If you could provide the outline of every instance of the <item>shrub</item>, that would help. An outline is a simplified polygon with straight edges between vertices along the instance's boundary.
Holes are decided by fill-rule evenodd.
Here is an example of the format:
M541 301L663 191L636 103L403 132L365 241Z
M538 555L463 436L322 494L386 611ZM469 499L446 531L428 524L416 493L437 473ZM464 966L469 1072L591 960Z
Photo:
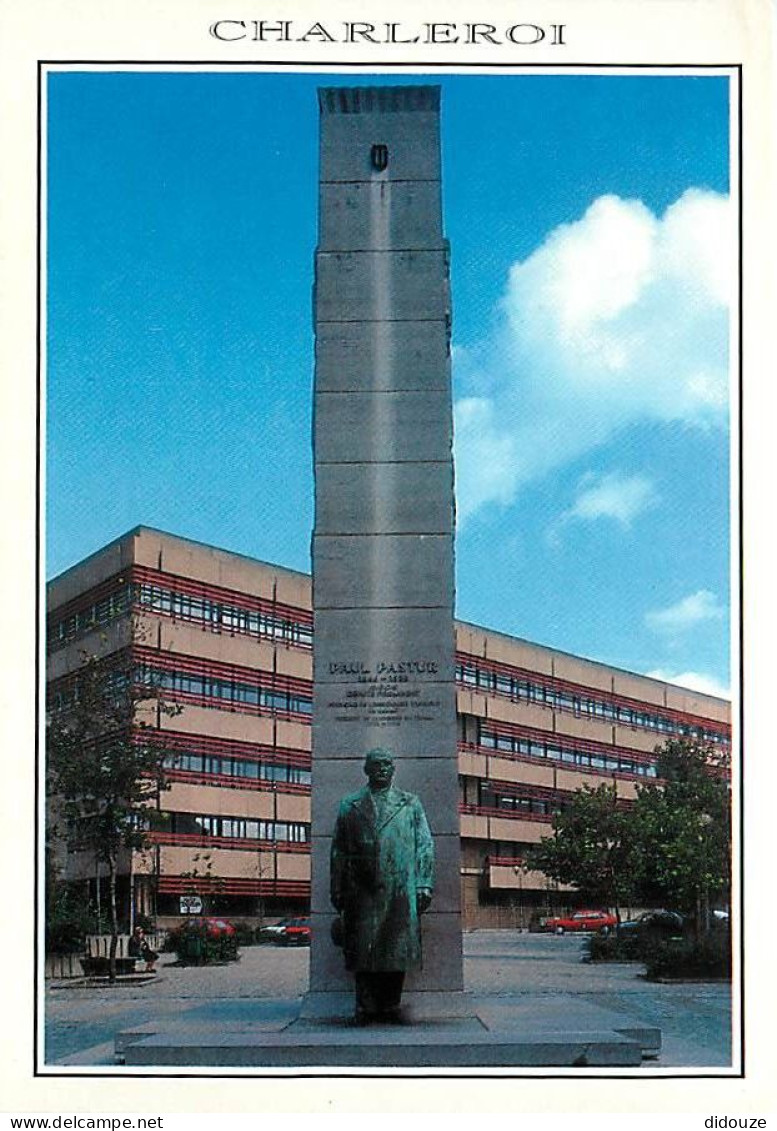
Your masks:
M47 954L68 954L84 952L86 935L99 932L103 924L99 922L94 910L80 899L78 893L63 885L57 885L49 894L48 904L46 913L45 944Z
M731 945L729 932L713 932L696 941L691 939L654 941L644 957L647 969L646 976L648 980L658 980L668 978L685 979L731 979Z
M628 941L620 938L614 932L606 935L596 933L589 938L585 947L587 960L594 962L623 962L640 960L641 955L638 940L632 937Z
M173 951L177 956L179 962L184 965L197 965L218 964L238 960L238 944L237 935L217 931L204 922L193 921L184 923L170 932L165 949Z

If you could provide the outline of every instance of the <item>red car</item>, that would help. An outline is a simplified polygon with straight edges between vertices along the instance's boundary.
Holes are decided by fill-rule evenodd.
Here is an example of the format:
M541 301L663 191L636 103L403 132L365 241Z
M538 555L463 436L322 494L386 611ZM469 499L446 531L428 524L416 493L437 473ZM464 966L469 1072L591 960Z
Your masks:
M545 929L558 934L562 934L568 931L597 931L602 930L606 933L617 925L617 917L609 912L601 910L579 910L566 917L548 918L545 923Z
M233 925L226 920L214 917L199 917L190 921L205 926L208 936L215 938L222 935L231 936L235 935L235 929Z
M285 924L282 935L279 936L279 940L283 945L290 946L296 945L301 946L309 945L311 936L310 918L297 918L290 920Z

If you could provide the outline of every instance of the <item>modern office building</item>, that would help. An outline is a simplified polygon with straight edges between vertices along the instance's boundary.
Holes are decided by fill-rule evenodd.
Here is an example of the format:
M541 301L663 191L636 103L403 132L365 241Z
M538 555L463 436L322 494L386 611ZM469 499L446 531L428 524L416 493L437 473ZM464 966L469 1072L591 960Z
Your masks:
M182 898L199 896L205 910L247 919L307 911L310 898L311 585L309 576L140 526L54 579L47 589L48 694L52 705L66 698L85 651L109 654L130 648L138 679L152 680L181 712L157 717L152 735L164 743L169 787L162 793L149 850L125 856L119 890L123 918L156 912L166 925L180 917ZM655 776L655 748L669 737L690 734L727 748L732 740L729 702L461 622L456 625L462 905L465 926L524 926L535 909L573 907L579 897L521 866L527 848L551 832L552 809L583 784L614 783L621 798L633 797L638 783ZM66 858L66 879L96 887L94 860L73 853Z

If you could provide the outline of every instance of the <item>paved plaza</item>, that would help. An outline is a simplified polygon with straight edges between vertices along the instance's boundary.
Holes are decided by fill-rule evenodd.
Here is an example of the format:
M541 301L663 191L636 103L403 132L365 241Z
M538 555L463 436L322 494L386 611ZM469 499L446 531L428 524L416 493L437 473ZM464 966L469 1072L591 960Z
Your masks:
M663 1032L663 1049L658 1061L644 1061L643 1071L673 1067L721 1068L731 1065L731 988L725 983L650 984L642 978L640 964L590 964L582 962L581 938L480 930L464 934L465 986L477 1000L489 998L489 1008L526 1018L527 1024L568 1021L573 1030L576 1010L591 1005L622 1017L623 1025L658 1026ZM114 1037L117 1032L159 1021L186 1021L194 1028L220 1020L229 1025L253 1020L260 1011L262 1024L278 1025L294 1017L307 987L309 952L306 948L244 947L239 962L219 967L176 967L173 956L164 954L155 979L139 984L88 986L57 982L46 986L46 1065L97 1066L114 1065Z

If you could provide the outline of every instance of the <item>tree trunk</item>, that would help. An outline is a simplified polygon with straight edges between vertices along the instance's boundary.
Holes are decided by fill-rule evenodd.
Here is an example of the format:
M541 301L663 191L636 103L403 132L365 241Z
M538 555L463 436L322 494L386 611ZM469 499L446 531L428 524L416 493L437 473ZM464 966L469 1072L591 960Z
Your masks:
M97 916L96 923L96 933L100 934L102 926L102 911L101 890L100 861L98 856L96 863L96 875L95 879Z
M110 905L111 927L111 934L109 954L109 983L116 983L116 960L119 930L118 926L117 895L116 891L117 883L116 855L111 851L108 856Z
M705 924L703 924L703 912L701 894L700 889L696 894L696 917L694 917L693 930L693 941L697 943L701 941L702 936L705 929Z

